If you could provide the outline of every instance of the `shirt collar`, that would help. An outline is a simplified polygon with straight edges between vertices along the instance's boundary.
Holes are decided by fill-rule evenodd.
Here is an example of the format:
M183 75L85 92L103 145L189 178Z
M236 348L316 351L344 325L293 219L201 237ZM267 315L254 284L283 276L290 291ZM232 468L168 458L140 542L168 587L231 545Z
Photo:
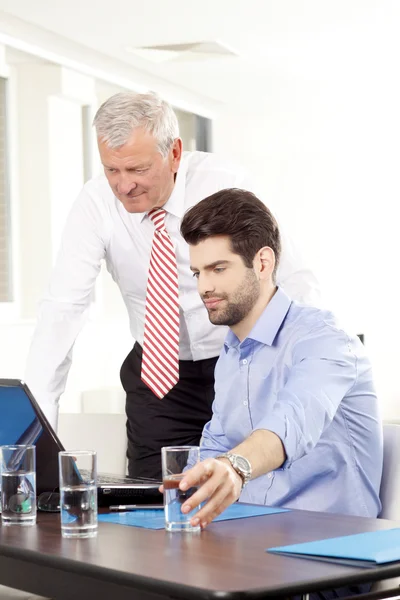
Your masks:
M162 207L166 212L182 219L185 209L185 193L186 185L187 163L187 157L185 152L182 156L180 165L177 172L173 190L167 202ZM141 224L149 212L147 212L137 214L139 221Z
M242 341L242 345L248 338L266 345L272 346L275 338L286 316L292 302L288 295L284 292L282 288L278 287L276 292L257 321L248 336ZM237 347L240 343L236 335L229 329L225 342L225 347L226 351L231 347Z

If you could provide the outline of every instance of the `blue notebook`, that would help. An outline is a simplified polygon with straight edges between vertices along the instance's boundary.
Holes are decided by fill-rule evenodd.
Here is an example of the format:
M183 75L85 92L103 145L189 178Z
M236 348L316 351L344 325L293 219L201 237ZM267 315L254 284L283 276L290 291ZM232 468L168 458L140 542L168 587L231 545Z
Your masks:
M164 529L165 526L163 506L159 509L149 510L138 510L115 513L102 514L97 517L99 521L145 528L152 529ZM240 503L235 503L229 507L212 522L227 520L274 514L288 511L284 509L263 506Z
M393 529L370 532L291 545L271 548L267 549L268 552L277 553L298 557L336 562L349 565L370 567L391 562L400 561L400 529Z

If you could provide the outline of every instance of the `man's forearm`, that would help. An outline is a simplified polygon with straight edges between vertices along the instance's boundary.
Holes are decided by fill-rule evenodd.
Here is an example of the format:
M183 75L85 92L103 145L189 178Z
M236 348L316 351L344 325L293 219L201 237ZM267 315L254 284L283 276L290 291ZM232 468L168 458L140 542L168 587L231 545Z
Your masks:
M243 484L243 480L239 472L234 469L226 456L216 460L212 458L201 461L187 471L179 486L181 490L185 491L195 486L199 486L198 490L184 503L181 510L185 515L201 504L206 503L191 520L191 525L196 526L200 523L203 528L231 504L239 499ZM231 450L232 453L239 454L248 459L252 468L252 480L272 470L279 468L284 462L286 457L283 445L279 437L270 431L265 429L255 431L243 442Z
M271 471L280 467L286 459L285 449L280 438L275 433L262 429L255 431L243 442L231 450L232 453L241 455L248 459L252 468L252 479L256 478Z

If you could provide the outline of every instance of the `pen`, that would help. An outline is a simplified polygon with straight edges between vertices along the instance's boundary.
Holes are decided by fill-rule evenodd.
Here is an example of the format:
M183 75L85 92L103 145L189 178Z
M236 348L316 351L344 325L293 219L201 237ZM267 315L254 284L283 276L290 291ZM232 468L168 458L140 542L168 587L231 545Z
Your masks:
M163 505L157 504L136 504L132 505L115 505L109 506L109 510L112 511L121 511L140 510L163 509Z

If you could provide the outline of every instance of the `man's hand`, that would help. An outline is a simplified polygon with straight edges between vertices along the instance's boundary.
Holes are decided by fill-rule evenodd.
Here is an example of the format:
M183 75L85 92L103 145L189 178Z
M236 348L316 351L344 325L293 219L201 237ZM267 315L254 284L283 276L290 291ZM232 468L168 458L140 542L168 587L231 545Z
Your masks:
M191 520L191 525L196 527L199 523L203 529L216 517L220 514L230 505L239 498L242 488L243 482L240 476L232 467L228 459L206 459L187 471L179 486L183 492L194 486L200 486L198 490L182 505L182 513L188 513L194 509L201 503L207 501L201 509Z

